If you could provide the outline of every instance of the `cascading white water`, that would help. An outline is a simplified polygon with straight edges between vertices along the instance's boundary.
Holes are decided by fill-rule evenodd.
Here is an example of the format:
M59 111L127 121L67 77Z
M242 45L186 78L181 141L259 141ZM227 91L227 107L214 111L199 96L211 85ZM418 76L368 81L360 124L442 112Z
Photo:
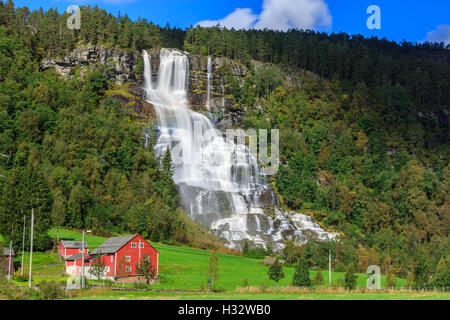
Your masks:
M186 54L175 50L163 49L160 52L160 60L157 85L153 84L152 75L151 56L144 52L145 91L147 100L155 106L159 127L159 135L155 148L157 156L162 156L170 148L175 171L174 180L178 187L182 198L184 208L194 221L198 222L215 234L226 241L226 245L232 248L241 249L245 238L254 245L264 246L271 241L275 249L282 249L283 241L290 236L283 236L290 233L293 240L305 241L302 231L302 218L298 218L295 224L291 223L287 214L277 209L275 219L265 213L265 208L279 206L278 199L274 192L260 177L260 168L246 146L238 145L226 139L219 131L215 130L213 123L206 116L188 109L187 93L189 78L189 61ZM313 225L315 231L320 237L328 234L317 225ZM211 60L208 58L208 93L210 92ZM209 139L203 139L205 133L209 133Z

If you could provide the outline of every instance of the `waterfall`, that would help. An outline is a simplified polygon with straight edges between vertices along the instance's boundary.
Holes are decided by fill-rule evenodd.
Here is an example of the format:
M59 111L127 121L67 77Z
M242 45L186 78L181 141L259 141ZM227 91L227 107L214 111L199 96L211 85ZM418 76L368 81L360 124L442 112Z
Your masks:
M147 51L144 51L143 53L144 65L144 74L148 76L145 76L145 90L148 92L153 89L152 84L152 65L151 56L148 55Z
M191 218L224 240L229 248L241 249L246 238L253 246L266 246L270 241L275 249L283 248L284 234L291 234L293 239L303 239L302 218L298 218L295 225L291 223L288 214L277 209L275 218L266 214L265 209L279 206L278 198L275 193L260 176L260 169L255 158L246 146L238 145L224 137L214 126L211 120L202 114L190 110L187 99L187 93L189 82L189 60L187 54L176 50L161 49L157 83L152 85L151 56L144 52L145 97L155 108L159 129L155 150L157 156L163 156L170 147L174 170L174 180L180 193L184 208ZM210 90L210 62L208 62L208 93ZM202 139L207 132L209 139ZM321 229L314 225L315 230Z
M212 65L212 61L211 57L208 57L207 64L207 99L206 106L208 111L210 111L211 90L211 81Z

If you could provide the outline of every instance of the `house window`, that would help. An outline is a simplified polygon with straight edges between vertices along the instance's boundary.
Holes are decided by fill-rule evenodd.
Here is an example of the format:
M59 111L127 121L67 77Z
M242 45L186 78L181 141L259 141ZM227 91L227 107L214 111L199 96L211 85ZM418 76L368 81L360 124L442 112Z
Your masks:
M79 253L83 253L83 251L81 247L79 250Z
M131 248L137 248L137 244L135 243L131 243Z
M108 266L106 267L105 268L105 272L108 273L110 272L110 267Z
M126 262L131 262L131 256L126 256Z
M127 273L131 273L131 266L126 266L126 271Z
M142 248L146 247L145 246L145 244L143 243L139 243L139 247Z

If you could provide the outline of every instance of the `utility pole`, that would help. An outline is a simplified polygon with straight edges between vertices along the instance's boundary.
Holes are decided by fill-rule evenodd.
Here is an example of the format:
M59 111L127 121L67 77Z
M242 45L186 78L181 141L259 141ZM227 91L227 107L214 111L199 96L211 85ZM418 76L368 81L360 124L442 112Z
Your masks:
M12 260L11 262L12 254L12 240L10 240L9 252L9 256L8 273L8 280L12 279L11 278L11 266Z
M25 239L25 234L26 220L26 216L24 216L23 232L23 236L22 251L22 255L21 270L21 274L23 277L24 271L24 255Z
M84 261L85 257L85 231L83 229L82 234L82 289L86 288L85 287L85 263ZM88 233L92 232L91 230L87 230L86 233Z
M82 289L86 288L85 287L85 278L84 261L84 255L85 247L84 249L85 236L85 232L86 231L82 230L82 259L81 264L82 262ZM75 262L76 264L76 261Z
M30 243L30 253L29 272L29 288L31 288L32 278L32 266L33 248L33 237L34 229L33 231L34 225L34 208L32 209L31 218L31 224Z
M11 278L11 269L12 247L12 241L14 234L14 223L11 223L11 236L9 246L9 252L8 269L8 280L12 279Z
M332 284L331 271L332 273L331 268L331 249L329 252L329 285L331 289Z

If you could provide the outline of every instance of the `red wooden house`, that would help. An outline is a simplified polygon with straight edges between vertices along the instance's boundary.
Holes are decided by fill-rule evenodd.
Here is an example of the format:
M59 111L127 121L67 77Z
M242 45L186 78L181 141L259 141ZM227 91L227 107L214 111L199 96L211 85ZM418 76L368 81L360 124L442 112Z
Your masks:
M59 255L64 257L65 258L75 255L80 254L81 256L82 252L82 241L74 241L62 240L59 245L58 250ZM85 241L84 248L85 254L89 253L88 252L88 245Z
M136 266L143 256L149 256L158 277L159 269L159 252L154 248L144 239L139 235L131 235L129 236L111 238L106 241L91 253L85 256L84 264L85 268L85 274L86 278L93 278L88 271L94 259L100 255L105 262L106 266L104 278L114 280L125 278L137 277L136 270ZM66 273L72 276L79 276L82 272L82 261L81 253L73 256L66 258Z

